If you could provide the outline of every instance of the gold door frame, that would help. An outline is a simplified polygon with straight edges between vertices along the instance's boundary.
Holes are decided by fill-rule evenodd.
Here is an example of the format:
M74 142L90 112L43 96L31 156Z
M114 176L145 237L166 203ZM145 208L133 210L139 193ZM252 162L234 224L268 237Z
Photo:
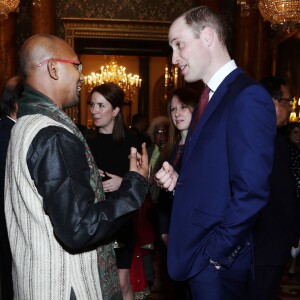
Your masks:
M128 40L151 41L168 41L168 33L171 22L169 21L134 20L122 19L107 19L85 18L77 18L63 17L62 20L65 31L65 40L74 48L76 38L85 39L99 39L106 40L110 39L119 40ZM80 101L80 106L67 109L67 113L77 125L80 122L85 122L85 116L86 106L84 101Z

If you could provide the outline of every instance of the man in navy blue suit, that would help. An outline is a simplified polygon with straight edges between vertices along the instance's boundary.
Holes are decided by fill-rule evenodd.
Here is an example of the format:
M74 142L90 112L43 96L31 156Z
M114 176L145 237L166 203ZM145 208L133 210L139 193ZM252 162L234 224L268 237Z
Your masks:
M1 286L1 299L9 300L13 298L13 290L11 268L12 261L7 232L4 210L4 191L5 169L5 163L7 154L7 150L10 138L11 130L14 125L17 118L18 101L20 98L23 88L23 83L20 77L16 76L11 78L6 84L1 95L0 108L1 113L0 122L0 254Z
M226 300L245 299L247 277L250 275L252 261L251 248L251 232L258 212L266 205L269 194L269 177L272 169L276 123L276 116L272 99L264 88L246 76L230 57L226 45L226 28L220 16L207 7L201 5L183 14L172 23L169 32L169 43L173 50L172 63L177 64L186 82L202 80L209 89L209 102L198 121L193 121L187 137L180 174L177 174L166 161L156 175L157 183L163 188L175 192L172 213L168 249L168 270L171 277L175 280L188 282L193 298L198 300Z

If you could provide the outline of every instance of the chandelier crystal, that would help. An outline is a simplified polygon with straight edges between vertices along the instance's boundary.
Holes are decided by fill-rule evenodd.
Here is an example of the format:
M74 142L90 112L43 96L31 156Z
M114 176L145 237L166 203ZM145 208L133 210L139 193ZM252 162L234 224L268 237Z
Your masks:
M0 0L0 21L2 21L8 18L8 14L12 12L16 11L16 8L17 10L19 4L19 0Z
M271 23L271 28L275 30L281 29L289 32L295 29L296 25L300 23L300 0L259 0L258 7L263 18Z
M115 60L112 60L110 63L104 66L101 66L99 72L93 72L89 75L85 77L85 85L90 93L91 89L95 86L100 85L104 83L108 83L112 82L120 86L123 90L125 94L125 98L124 100L126 104L132 102L134 96L137 92L141 84L142 79L140 79L139 75L126 74L126 68L122 66L119 66Z

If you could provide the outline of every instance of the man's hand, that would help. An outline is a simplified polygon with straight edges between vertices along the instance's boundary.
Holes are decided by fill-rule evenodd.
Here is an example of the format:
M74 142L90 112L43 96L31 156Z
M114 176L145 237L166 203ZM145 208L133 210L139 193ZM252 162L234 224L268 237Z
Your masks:
M148 177L149 171L148 157L146 149L146 143L143 143L142 146L142 154L138 153L136 148L132 147L130 151L130 157L129 155L130 162L130 166L129 170L132 171L134 171L146 178Z
M168 162L164 162L161 169L155 174L155 179L157 183L160 187L169 191L173 191L176 185L178 177L178 175L174 169Z

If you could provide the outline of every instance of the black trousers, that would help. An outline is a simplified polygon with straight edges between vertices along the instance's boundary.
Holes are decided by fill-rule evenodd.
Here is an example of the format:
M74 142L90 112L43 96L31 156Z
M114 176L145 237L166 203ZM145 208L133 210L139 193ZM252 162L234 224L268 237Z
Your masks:
M280 282L284 267L278 266L256 266L254 269L254 276L249 283L248 288L249 286L249 291L247 300L278 300L279 298Z
M13 298L13 292L12 271L12 259L10 247L7 232L6 227L3 223L0 226L0 262L1 290L1 300L12 300Z

